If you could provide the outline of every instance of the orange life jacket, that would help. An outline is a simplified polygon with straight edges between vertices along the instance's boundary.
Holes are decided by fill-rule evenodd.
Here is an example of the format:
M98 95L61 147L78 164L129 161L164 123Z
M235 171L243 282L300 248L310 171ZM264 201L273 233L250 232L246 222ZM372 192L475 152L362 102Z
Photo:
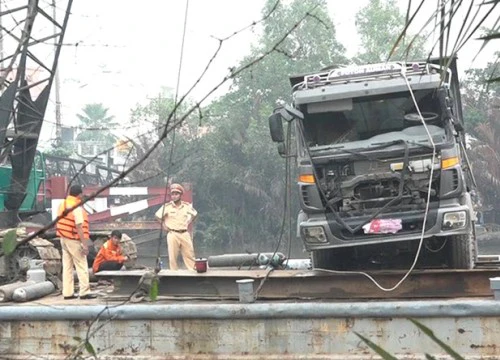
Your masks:
M70 239L80 240L78 234L73 212L70 212L58 220L56 226L56 232L57 236L65 238ZM60 206L58 212L58 217L60 217L66 209L71 209L77 205L82 201L77 197L69 195ZM82 206L81 208L83 215L83 220L82 227L85 239L89 239L89 227L88 214Z

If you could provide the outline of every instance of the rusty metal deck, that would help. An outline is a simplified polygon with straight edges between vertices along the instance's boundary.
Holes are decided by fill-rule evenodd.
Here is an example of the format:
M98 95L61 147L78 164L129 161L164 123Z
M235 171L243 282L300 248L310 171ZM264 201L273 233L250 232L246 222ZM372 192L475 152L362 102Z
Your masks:
M162 270L159 274L159 296L216 299L238 299L237 279L255 279L254 292L262 285L257 298L266 299L328 299L332 300L359 299L410 299L441 298L492 297L489 278L500 276L500 269L450 270L430 270L414 271L396 290L388 292L380 290L366 277L357 273L335 273L305 270L277 270L269 273L268 270L219 270L211 269L203 274L185 270L174 271ZM130 271L109 271L98 273L98 277L114 279L114 291L111 296L128 296L136 289L140 279L144 274L145 270L134 270ZM380 285L387 288L393 287L406 273L400 271L370 272Z
M499 302L494 300L460 299L452 300L301 302L264 301L253 304L231 304L223 301L201 302L181 302L116 305L63 305L27 304L23 306L0 306L0 358L13 360L44 359L94 358L112 360L158 360L162 359L193 360L260 360L264 359L285 360L372 360L378 357L355 334L360 333L401 360L425 360L424 352L431 354L437 359L449 359L445 352L407 318L416 319L428 327L442 340L467 360L496 360L500 358L500 315ZM97 354L96 358L86 351L85 338Z

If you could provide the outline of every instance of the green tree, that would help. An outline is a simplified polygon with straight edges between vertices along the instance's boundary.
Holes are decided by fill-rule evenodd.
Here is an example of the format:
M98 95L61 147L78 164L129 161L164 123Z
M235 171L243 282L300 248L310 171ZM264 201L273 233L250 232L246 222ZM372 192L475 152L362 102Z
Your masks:
M276 247L282 224L285 191L285 166L269 136L267 118L272 112L277 100L291 102L289 75L317 70L327 66L347 63L344 47L337 41L334 25L328 14L325 1L310 0L304 1L295 0L287 3L281 2L262 25L262 35L250 54L242 59L234 69L252 65L232 79L230 90L201 111L201 118L194 114L175 133L174 151L170 162L173 137L172 132L155 153L143 162L134 176L138 180L149 179L151 185L165 184L166 176L173 181L193 183L195 206L199 211L194 240L198 255L231 251L272 251ZM153 99L145 106L139 106L131 112L132 123L139 126L144 135L133 138L136 153L131 156L131 160L140 159L158 137L158 130L165 122L175 105L172 98ZM276 4L276 0L268 0L262 13L267 15ZM190 104L182 104L177 114L180 119ZM272 53L257 62L261 55L273 49ZM294 206L293 217L298 212L298 206ZM288 33L286 40L275 46Z
M63 144L58 146L53 144L50 148L44 151L45 154L50 155L64 157L70 157L72 156L74 152L72 146L69 144Z
M188 118L165 138L160 146L150 157L146 158L136 170L130 176L131 180L136 182L140 181L143 186L164 186L166 179L170 182L191 182L192 178L187 174L191 167L190 157L195 156L200 146L198 141L200 129L197 125L197 119L194 114ZM171 116L169 127L181 119L190 105L186 102L177 109L177 114L171 115L175 107L175 102L172 96L160 96L152 99L145 105L138 105L132 110L130 119L131 131L135 135L128 137L133 145L133 151L127 156L129 165L139 161L159 138L169 117Z
M274 48L286 33L290 33L274 52L234 78L230 91L209 106L204 113L204 124L209 130L203 138L202 150L197 158L198 166L191 167L192 175L196 179L195 188L196 200L200 211L199 226L204 232L197 238L209 246L217 246L224 250L273 251L281 229L285 192L285 175L284 160L278 156L275 146L270 140L267 118L272 112L277 100L291 102L289 75L317 70L324 67L349 62L344 56L345 49L336 39L335 27L328 14L325 1L296 1L280 3L263 24L263 34L248 56L243 59L236 68L240 68L251 63L262 54ZM276 0L268 0L262 13L267 15L276 4ZM292 212L294 217L299 209L297 205Z
M466 76L462 83L462 97L464 116L467 132L472 135L471 144L469 151L471 161L480 194L480 209L493 215L487 216L487 222L500 222L500 217L495 214L500 214L500 93L500 83L488 81L491 79L500 76L500 70L495 62L491 62L484 68L466 70Z
M470 152L470 156L474 173L478 186L478 190L480 193L481 205L480 209L490 213L491 215L486 217L488 222L493 222L500 223L500 109L500 97L497 97L493 103L487 121L479 123L474 130L479 136L475 139L471 140L472 146Z
M388 60L391 51L398 38L405 28L406 22L405 16L400 12L397 0L370 0L367 6L361 9L356 15L356 26L361 42L361 50L354 60L358 63L373 63L384 62ZM423 59L426 55L424 51L424 46L425 38L421 35L416 35L406 34L405 41L400 42L391 59L399 60L408 59Z
M290 33L277 49L277 50L258 63L249 71L236 78L234 82L234 89L249 93L249 96L256 97L255 91L260 90L260 96L264 99L284 99L289 100L291 91L289 80L289 75L311 72L327 67L346 64L350 61L345 57L345 47L336 40L336 31L328 12L326 1L320 0L308 0L304 1L293 1L286 5L280 2L276 9L264 23L262 36L259 43L252 49L252 53L242 61L240 65L246 64L259 55L270 49L274 48L277 42L282 39L285 34ZM268 0L263 10L263 14L269 13L275 4L276 0ZM306 14L311 14L302 21L298 23ZM289 32L297 24L299 24L294 30ZM268 106L275 106L266 102Z
M103 104L98 103L86 104L82 110L82 114L77 114L80 124L83 129L76 137L76 141L92 141L100 143L103 149L103 150L112 147L116 139L116 137L110 132L110 127L114 125L113 121L114 117L108 114L109 109L104 107Z
M491 109L491 105L494 98L500 95L500 83L490 82L491 79L500 76L500 68L496 62L489 62L485 68L474 68L465 71L465 76L461 82L464 117L467 131L476 136L480 135L476 131L477 126L481 123L489 122L489 113ZM500 51L497 55L500 56Z

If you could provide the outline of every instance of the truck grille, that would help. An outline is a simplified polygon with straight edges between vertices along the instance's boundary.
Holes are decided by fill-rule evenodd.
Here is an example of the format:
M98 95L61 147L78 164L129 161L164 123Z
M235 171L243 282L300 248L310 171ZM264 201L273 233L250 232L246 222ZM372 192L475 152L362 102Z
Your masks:
M452 180L453 190L457 189L459 185L458 171L455 169L451 170L453 171Z
M311 206L311 203L309 194L308 190L308 186L301 186L301 191L302 199L305 205L307 206Z

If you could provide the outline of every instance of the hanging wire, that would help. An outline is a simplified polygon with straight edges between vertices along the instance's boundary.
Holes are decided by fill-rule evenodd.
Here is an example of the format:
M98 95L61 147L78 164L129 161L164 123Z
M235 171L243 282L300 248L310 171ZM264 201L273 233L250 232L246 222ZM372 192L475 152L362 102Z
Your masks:
M162 223L160 227L160 231L158 239L157 254L155 269L155 273L158 273L161 269L161 255L160 257L162 239L163 235L163 220L165 213L165 206L167 195L167 191L169 187L170 174L170 170L172 162L175 145L175 139L176 131L175 127L172 131L172 141L170 149L169 158L166 171L167 174L165 182L166 182L164 199L162 209L162 214L161 219ZM174 103L175 104L173 117L174 123L176 123L177 117L177 105L179 90L181 72L182 68L184 48L186 33L188 15L189 1L190 0L186 0L186 4L184 22L179 64L177 82ZM169 120L165 125L165 130L168 126ZM160 109L160 100L158 103L159 111Z
M283 208L283 213L279 238L274 251L269 260L269 263L267 271L254 293L255 300L257 299L263 287L270 275L278 264L273 262L276 255L281 245L287 225L287 216L288 218L288 249L286 263L286 267L291 251L291 208L290 204L291 196L291 180L290 159L293 155L290 155L291 137L291 123L287 122L287 132L285 145L286 147L285 156L285 183L284 192L285 192ZM256 260L258 263L259 253Z

